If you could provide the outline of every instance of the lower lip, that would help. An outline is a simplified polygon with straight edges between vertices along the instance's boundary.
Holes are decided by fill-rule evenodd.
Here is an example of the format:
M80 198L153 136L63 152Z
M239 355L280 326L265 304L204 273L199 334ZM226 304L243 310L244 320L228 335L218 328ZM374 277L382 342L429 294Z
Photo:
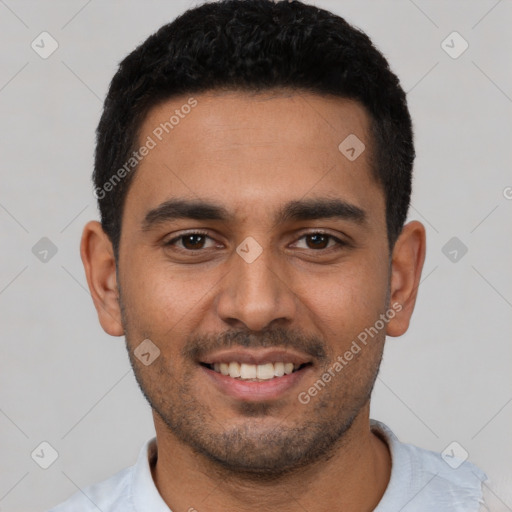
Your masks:
M237 399L247 401L259 401L276 399L281 397L287 392L297 385L311 369L311 364L290 374L263 381L246 381L229 377L203 366L200 366L209 380L223 393Z

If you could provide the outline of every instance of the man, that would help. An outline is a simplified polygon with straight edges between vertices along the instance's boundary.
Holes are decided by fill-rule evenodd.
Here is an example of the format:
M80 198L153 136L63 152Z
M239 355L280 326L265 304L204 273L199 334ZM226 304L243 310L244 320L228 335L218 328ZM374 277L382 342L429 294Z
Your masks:
M110 86L98 130L94 179L102 223L91 221L84 228L81 251L88 282L103 330L114 336L124 335L135 376L153 411L156 434L142 449L136 465L78 493L53 511L154 512L287 511L479 511L485 474L467 461L454 470L435 453L400 443L387 426L369 418L370 397L380 365L386 335L399 337L407 330L413 310L425 255L425 229L417 220L405 224L410 198L414 151L411 123L404 92L382 56L365 35L331 13L297 2L258 0L228 0L195 7L155 33L123 61Z

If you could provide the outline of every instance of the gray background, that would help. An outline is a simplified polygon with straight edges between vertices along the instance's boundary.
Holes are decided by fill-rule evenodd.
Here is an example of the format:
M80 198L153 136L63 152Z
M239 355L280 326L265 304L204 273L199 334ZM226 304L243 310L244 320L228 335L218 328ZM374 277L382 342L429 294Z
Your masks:
M0 511L41 511L61 501L77 490L134 463L142 443L154 434L150 410L138 389L130 369L123 338L111 338L101 330L88 290L78 248L83 223L98 216L90 180L93 161L94 133L108 84L120 60L149 34L196 2L184 1L28 1L0 0L1 77L0 82L0 142L1 146L0 225L1 234L0 299L2 346L0 365ZM411 217L425 222L428 239L427 256L417 306L409 332L401 338L390 338L374 396L372 416L387 423L402 440L441 452L454 440L490 475L493 497L512 508L511 377L512 343L512 269L510 265L512 204L511 148L512 74L510 69L512 8L511 0L453 1L324 1L313 2L337 13L367 32L386 56L406 89L415 126L417 155ZM43 60L30 46L46 30L60 45L54 54ZM48 469L42 469L30 455L45 440L60 454ZM455 30L470 44L458 58L449 57L440 43ZM31 250L43 236L51 240L58 252L43 262ZM452 237L458 237L457 262L451 248L441 250ZM463 47L453 37L446 42L457 52ZM460 241L469 249L462 257Z

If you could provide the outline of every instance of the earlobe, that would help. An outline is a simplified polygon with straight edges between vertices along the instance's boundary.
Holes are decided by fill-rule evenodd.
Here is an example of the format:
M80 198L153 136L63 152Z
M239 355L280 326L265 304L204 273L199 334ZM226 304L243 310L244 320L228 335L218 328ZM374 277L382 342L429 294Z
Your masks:
M400 304L402 309L396 308L397 312L394 318L389 321L387 325L386 334L390 336L400 336L406 332L414 309L426 251L426 238L424 225L417 221L412 221L405 225L394 246L391 265L390 300L390 307Z
M84 226L80 248L81 258L83 263L89 288L102 328L109 334L113 336L120 336L124 334L121 318L121 314L118 293L116 271L116 263L111 242L98 221L90 221Z

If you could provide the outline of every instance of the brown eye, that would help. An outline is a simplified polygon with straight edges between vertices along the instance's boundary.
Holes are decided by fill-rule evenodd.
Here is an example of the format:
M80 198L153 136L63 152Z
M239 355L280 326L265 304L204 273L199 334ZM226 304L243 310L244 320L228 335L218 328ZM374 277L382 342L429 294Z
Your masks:
M306 235L305 239L311 241L309 242L311 243L307 244L309 248L316 249L322 249L326 248L330 237L328 235L320 234L314 234L310 235Z
M187 249L201 249L204 245L205 239L205 235L195 234L191 234L189 235L185 235L181 237L183 246Z
M336 246L340 247L346 245L343 241L332 235L325 233L321 232L317 232L304 235L300 237L298 243L302 243L302 246L298 245L299 248L306 249L321 250L326 249L330 249ZM301 242L304 241L305 243Z
M214 240L205 233L197 232L192 232L194 233L189 233L178 236L170 240L163 245L168 246L175 246L179 249L183 250L194 251L211 247ZM207 244L208 241L211 241L209 247Z

